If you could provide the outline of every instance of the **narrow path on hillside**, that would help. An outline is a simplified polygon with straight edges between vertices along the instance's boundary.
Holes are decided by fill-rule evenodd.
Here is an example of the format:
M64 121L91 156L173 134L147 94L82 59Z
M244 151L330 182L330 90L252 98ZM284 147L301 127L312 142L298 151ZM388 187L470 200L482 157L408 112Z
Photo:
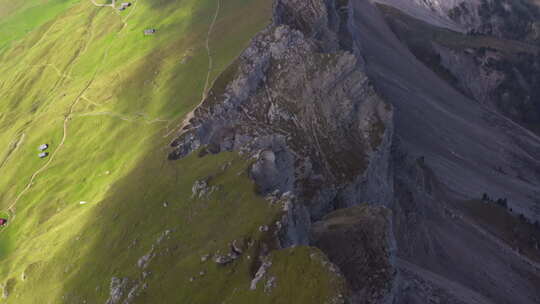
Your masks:
M129 13L127 15L123 20L122 18L123 26L121 30L129 24L127 22L137 7L137 5L139 1L134 1L133 5L131 9L129 9Z
M33 185L35 180L42 172L46 170L55 158L57 154L61 151L63 146L67 139L69 122L72 118L73 112L75 107L83 97L83 96L93 83L103 64L108 57L109 52L112 47L113 43L110 43L95 71L91 78L86 85L79 93L69 107L67 112L64 117L63 124L63 135L61 140L59 144L54 151L50 156L45 164L36 171L32 175L28 183L24 189L20 192L12 203L7 209L13 219L15 215L14 209L19 201L27 192ZM122 27L116 34L116 38L122 31L126 27ZM108 5L100 5L103 6L110 6L114 7L115 0L113 3ZM93 0L91 1L96 4Z
M98 7L110 7L115 8L115 0L112 0L112 3L108 4L102 4L98 3L94 0L89 0L93 3L92 4Z
M50 156L45 164L32 175L29 182L25 188L21 191L14 201L7 209L10 213L14 213L13 209L23 195L30 189L33 184L36 177L42 172L47 169L50 164L55 158L57 154L63 146L67 138L67 131L68 123L71 117L74 108L79 101L82 94L90 85L93 81L93 78L71 105L68 112L65 116L63 123L63 136L58 146Z
M217 5L214 17L208 31L207 36L206 42L205 44L208 57L208 68L204 87L201 98L201 103L206 99L208 91L208 89L211 73L213 69L213 60L210 47L210 41L213 30L221 8L221 0L217 0Z
M71 75L65 74L53 64L44 64L42 65L31 65L28 67L32 68L36 68L47 67L51 68L56 72L59 77L63 78L72 79Z
M117 13L120 17L121 15L117 7L116 8L115 0L112 0L112 3L108 4L102 4L98 3L94 0L90 0L94 6L99 7L110 7L115 11L116 15ZM122 29L128 25L127 22L127 21L133 12L136 6L138 1L134 1L133 8L129 10L129 12L125 18L121 18L123 25Z
M204 87L202 93L201 99L197 106L191 111L187 114L178 128L174 128L163 137L166 138L170 136L177 131L181 131L184 127L188 125L190 120L193 118L195 112L202 104L206 98L208 93L209 85L210 81L211 73L213 69L213 60L211 52L210 43L211 36L216 22L220 12L221 6L221 0L217 0L216 10L208 31L205 45L208 56L208 68Z
M158 123L168 123L171 121L165 119L157 118L151 119L148 115L144 113L137 114L133 115L136 117L131 117L128 115L117 113L110 111L105 111L101 112L96 112L84 113L73 115L73 118L79 117L87 117L106 116L119 119L124 121L133 122L142 122L148 125Z

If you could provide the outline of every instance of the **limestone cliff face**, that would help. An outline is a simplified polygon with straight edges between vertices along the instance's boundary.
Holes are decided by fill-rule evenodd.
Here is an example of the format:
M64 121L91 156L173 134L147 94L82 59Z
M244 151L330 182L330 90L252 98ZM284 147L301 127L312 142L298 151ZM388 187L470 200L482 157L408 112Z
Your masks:
M493 111L497 104L494 94L509 76L505 73L493 73L471 56L477 49L461 48L466 33L477 26L477 13L466 22L456 15L443 15L462 2L388 0L375 2L398 3L414 8L424 5L428 26L411 35L413 42L428 41L428 46L420 45L421 53L415 53L409 41L391 28L391 23L371 1L277 0L275 4L273 23L255 37L239 58L217 80L189 123L172 143L170 160L178 159L196 151L200 154L236 151L254 160L249 172L260 193L271 201L277 196L287 201L278 233L281 247L308 244L319 247L341 268L351 288L351 303L426 303L433 300L443 303L511 303L512 298L521 303L535 303L538 292L531 288L540 277L535 261L514 253L499 236L492 236L467 214L468 203L486 192L495 197L505 197L514 211L534 220L540 216L537 199L540 182L540 138L508 119L504 112ZM367 278L376 278L369 264L384 265L384 284L373 285L349 271L348 267L364 271ZM358 238L379 239L384 246L372 248L370 242L357 242ZM512 280L520 282L515 288L507 291L505 283ZM492 63L491 50L480 62ZM409 22L400 20L399 27L407 29ZM367 256L356 254L356 250L373 252ZM362 204L366 211L361 213L353 206ZM482 1L470 2L477 9ZM421 61L425 54L433 60ZM438 23L443 29L432 29ZM478 104L470 96L483 101Z
M288 201L279 234L282 247L310 244L310 223L336 209L366 203L390 205L393 198L390 153L393 134L393 109L375 91L364 71L363 58L358 57L359 49L352 44L348 16L349 8L346 3L320 0L281 0L275 2L273 23L253 39L249 46L232 66L217 79L204 102L196 110L189 124L172 144L171 160L181 158L197 150L202 154L234 150L255 160L249 172L261 194L272 199L277 193L284 193ZM381 231L392 228L387 224Z
M277 190L282 192L293 191L303 205L307 206L313 218L319 218L329 210L368 201L387 203L392 199L387 186L391 181L388 165L392 128L392 108L377 95L363 71L362 62L351 50L347 37L347 20L340 17L334 2L314 1L276 1L274 23L256 37L233 66L220 77L182 135L172 143L174 150L170 155L171 159L180 158L197 149L214 153L227 150L236 150L256 158L251 174L263 196Z

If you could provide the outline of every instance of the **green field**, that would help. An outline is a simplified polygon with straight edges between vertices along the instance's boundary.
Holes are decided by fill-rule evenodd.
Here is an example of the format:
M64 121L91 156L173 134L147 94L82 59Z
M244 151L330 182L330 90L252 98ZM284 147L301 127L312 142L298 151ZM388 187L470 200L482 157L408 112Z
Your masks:
M104 303L109 296L109 286L113 276L147 284L133 303L229 303L280 302L278 297L292 292L282 285L271 298L261 290L247 292L252 277L255 258L247 259L247 253L231 265L221 266L212 262L200 263L201 255L227 249L231 240L258 240L265 237L257 227L274 222L281 211L255 195L253 182L245 174L248 162L231 153L200 157L194 155L180 161L167 161L168 145L184 116L200 103L208 80L209 84L240 54L252 37L270 22L271 2L262 0L176 0L135 1L123 12L108 6L96 6L89 0L54 0L10 1L0 0L0 145L0 212L9 218L9 225L0 231L0 283L4 293L0 303ZM320 274L328 270L316 265L310 268L319 278L298 285L317 286L320 303L342 288L343 282ZM276 254L275 259L282 261L268 270L276 275L306 270L282 265L314 250L309 247ZM207 197L191 199L193 182L209 177L217 190ZM153 247L157 253L147 268L144 280L137 261ZM48 158L39 159L37 147L45 142L50 145ZM142 33L147 28L157 28L156 34L147 36ZM299 295L298 300L314 303L307 295ZM206 274L193 282L188 280L202 271ZM166 240L156 241L169 229Z

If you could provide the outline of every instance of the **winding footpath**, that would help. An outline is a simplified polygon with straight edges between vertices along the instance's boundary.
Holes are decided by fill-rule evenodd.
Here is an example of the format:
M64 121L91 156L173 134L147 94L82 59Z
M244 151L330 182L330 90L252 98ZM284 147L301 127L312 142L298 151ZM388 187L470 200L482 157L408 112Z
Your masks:
M90 0L94 6L101 7L112 7L114 10L115 6L115 0L112 0L112 3L110 4L100 4L95 2L97 1L93 0Z
M63 124L63 135L59 144L43 166L33 173L25 188L21 191L7 209L8 212L11 218L10 222L12 222L15 216L15 212L14 209L20 200L28 191L32 186L39 175L48 168L57 155L62 149L67 139L69 121L72 119L74 110L76 106L93 83L102 65L107 58L112 45L112 42L105 52L101 61L91 78L83 89L79 93L69 107L67 112L64 117ZM104 7L109 6L115 9L115 0L112 0L112 4L98 4L93 0L91 0L95 6ZM125 27L124 25L116 34L117 37ZM129 16L123 21L125 26L127 25L126 21Z
M208 93L210 82L211 73L213 69L213 60L211 52L210 43L211 36L216 22L218 18L221 8L221 0L217 0L216 10L208 31L205 45L208 56L208 68L204 87L202 93L201 99L197 106L191 111L187 114L178 128L174 128L165 135L164 138L170 137L173 133L178 132L184 129L184 127L188 125L190 120L194 117L195 112L202 104L206 98Z
M85 88L70 106L68 114L66 114L63 123L63 136L59 144L55 150L50 156L47 162L31 176L30 180L26 187L22 190L11 205L7 209L10 214L14 214L13 209L20 199L31 187L34 183L35 178L42 172L48 168L50 164L54 159L57 154L63 146L67 138L68 124L69 121L74 108L81 98L80 97L88 88L93 81L93 78Z

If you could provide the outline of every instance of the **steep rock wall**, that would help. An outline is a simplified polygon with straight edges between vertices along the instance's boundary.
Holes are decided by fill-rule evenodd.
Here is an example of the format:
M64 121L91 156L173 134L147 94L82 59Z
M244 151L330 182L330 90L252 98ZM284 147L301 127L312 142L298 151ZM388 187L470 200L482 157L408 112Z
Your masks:
M291 191L298 197L298 201L309 209L312 218L317 218L334 209L364 202L374 202L388 204L391 200L391 176L388 162L390 145L393 129L391 107L376 94L362 70L362 62L352 53L347 41L346 20L340 19L339 10L333 2L314 1L298 3L294 1L276 1L274 24L258 35L233 66L219 78L181 136L172 143L171 159L181 158L197 149L213 153L228 150L237 150L256 159L250 173L259 186L260 194L267 195L276 190L283 192ZM338 42L344 38L343 45Z

